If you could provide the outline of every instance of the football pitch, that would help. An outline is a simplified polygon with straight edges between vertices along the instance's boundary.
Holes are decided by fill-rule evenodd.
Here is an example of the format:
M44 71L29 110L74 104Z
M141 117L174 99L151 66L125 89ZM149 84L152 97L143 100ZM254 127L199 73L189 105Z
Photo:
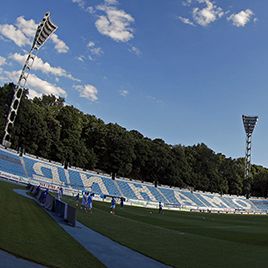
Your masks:
M180 267L267 267L268 253L268 216L251 216L216 214L178 212L166 211L160 216L157 210L125 206L123 209L117 206L115 215L110 214L110 203L94 202L94 208L92 214L78 210L78 220L89 227L119 243L171 266ZM0 228L0 248L19 256L32 260L50 267L102 267L101 263L90 254L67 234L33 201L22 197L13 192L12 188L20 188L20 186L0 181L0 211L1 215ZM75 205L73 198L65 197L65 200Z
M44 210L32 200L20 196L13 191L13 189L26 188L21 186L0 181L0 249L4 250L14 255L39 263L48 267L104 267L98 260L89 253L77 242L60 228ZM0 266L1 267L1 259Z
M163 215L159 215L157 210L133 207L127 207L121 208L117 206L115 216L109 213L110 208L108 203L94 202L94 210L92 214L82 212L78 210L78 220L89 227L126 246L171 266L180 267L267 267L268 255L268 220L267 216L250 216L218 214L196 213L164 211ZM68 198L69 202L74 203Z

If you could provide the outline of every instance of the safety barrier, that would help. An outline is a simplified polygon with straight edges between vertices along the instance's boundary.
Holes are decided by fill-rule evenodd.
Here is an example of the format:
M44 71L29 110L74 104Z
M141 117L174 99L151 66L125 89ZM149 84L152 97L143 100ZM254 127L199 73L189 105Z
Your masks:
M63 218L66 223L74 227L75 227L76 223L76 208L75 208L71 206L67 203L57 199L48 192L48 190L42 190L40 186L36 186L29 184L28 183L27 187L32 194L39 203L46 209L50 211L55 213L59 217Z

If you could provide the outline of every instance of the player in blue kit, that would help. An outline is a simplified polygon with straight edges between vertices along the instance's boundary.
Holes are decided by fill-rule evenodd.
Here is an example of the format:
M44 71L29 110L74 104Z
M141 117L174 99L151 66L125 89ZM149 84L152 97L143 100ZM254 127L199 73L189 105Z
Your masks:
M93 204L92 195L90 194L88 194L87 201L87 207L90 212L91 214L92 212Z
M116 201L114 197L112 197L111 204L111 212L109 213L115 214Z

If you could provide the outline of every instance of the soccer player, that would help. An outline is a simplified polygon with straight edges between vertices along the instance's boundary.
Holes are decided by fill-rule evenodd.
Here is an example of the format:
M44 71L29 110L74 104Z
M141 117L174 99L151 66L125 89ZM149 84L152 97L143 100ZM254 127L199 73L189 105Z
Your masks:
M93 205L92 195L90 194L88 194L87 202L87 206L90 212L91 213L92 213L92 209Z
M120 199L120 207L123 208L124 204L124 198L122 196Z
M114 197L112 197L111 204L111 213L114 214L115 214L115 212L116 202Z
M163 212L163 206L161 202L159 202L159 214L162 214Z
M61 186L58 191L58 192L57 196L58 200L62 200L61 199L63 195L63 189Z
M80 199L79 191L75 197L76 204L77 208L79 204L79 197Z
M84 209L86 212L87 200L87 192L83 192L81 205L81 209L85 208Z

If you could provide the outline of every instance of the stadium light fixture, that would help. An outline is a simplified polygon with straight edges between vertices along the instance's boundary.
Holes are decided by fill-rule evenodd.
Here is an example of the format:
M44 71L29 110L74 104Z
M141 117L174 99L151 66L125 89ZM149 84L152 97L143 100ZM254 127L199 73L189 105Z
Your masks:
M6 147L11 147L11 134L18 111L21 100L25 86L27 82L28 77L36 56L37 56L38 51L56 30L57 26L51 22L50 16L50 12L47 12L38 26L36 32L33 43L21 72L17 85L16 85L14 94L10 109L8 116L3 139L2 145Z
M250 116L242 115L242 118L244 127L246 134L246 149L245 160L244 179L244 190L247 197L248 199L250 192L250 187L249 178L251 174L251 149L252 135L255 127L258 120L258 116Z

